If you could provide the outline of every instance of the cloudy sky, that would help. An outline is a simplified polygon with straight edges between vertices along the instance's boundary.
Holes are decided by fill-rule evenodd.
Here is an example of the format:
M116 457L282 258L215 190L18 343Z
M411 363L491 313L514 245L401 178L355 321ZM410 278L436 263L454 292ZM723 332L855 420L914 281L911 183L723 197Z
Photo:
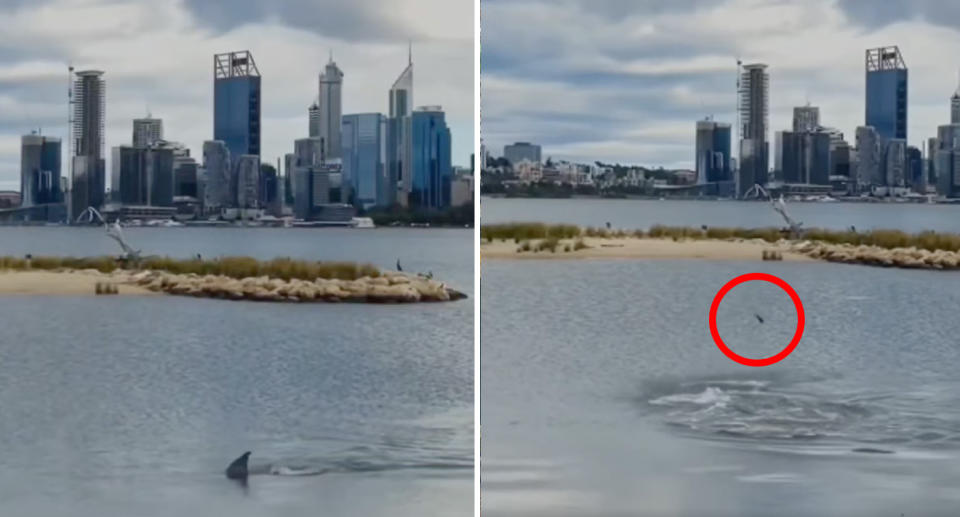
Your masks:
M821 108L821 123L840 129L852 144L855 127L864 123L864 57L865 49L898 44L909 69L908 140L917 147L928 137L936 135L936 126L949 122L949 99L957 87L960 62L960 2L953 0L610 0L482 0L482 54L481 135L495 156L501 154L503 145L517 140L542 143L544 156L590 162L597 160L670 167L693 168L695 121L709 114L722 121L736 122L736 58L770 65L770 140L776 130L790 129L793 107L810 103Z
M413 40L414 105L442 105L453 135L453 164L468 166L474 139L474 0L12 0L0 0L0 189L19 190L20 136L39 126L46 135L66 136L67 62L79 69L104 69L107 88L107 160L110 147L131 143L132 119L148 113L164 120L165 138L186 143L194 156L201 156L202 141L212 138L212 56L216 53L250 49L263 78L262 156L272 162L293 149L293 139L308 136L307 108L317 94L318 76L331 51L344 74L343 113L388 111L388 89L407 64L407 40Z

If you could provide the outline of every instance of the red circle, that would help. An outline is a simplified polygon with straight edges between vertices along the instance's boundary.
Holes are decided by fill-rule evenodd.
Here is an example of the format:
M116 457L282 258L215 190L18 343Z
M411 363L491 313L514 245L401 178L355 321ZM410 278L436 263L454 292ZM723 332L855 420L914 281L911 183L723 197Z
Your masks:
M749 273L734 278L722 287L714 298L709 312L709 325L712 337L720 350L730 359L740 364L753 367L762 367L777 363L792 353L801 339L805 324L805 315L801 300L795 291L788 283L776 276L764 273ZM742 283L754 280L760 280L772 283L784 290L790 297L794 304L798 315L797 327L794 335L787 347L777 354L768 358L756 359L746 358L735 353L727 347L720 337L717 327L716 321L719 305L725 295L733 288Z

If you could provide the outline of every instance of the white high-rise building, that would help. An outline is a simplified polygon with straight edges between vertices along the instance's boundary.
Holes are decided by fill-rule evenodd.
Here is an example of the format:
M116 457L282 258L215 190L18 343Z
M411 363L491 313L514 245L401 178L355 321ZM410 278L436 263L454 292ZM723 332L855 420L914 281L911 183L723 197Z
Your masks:
M341 93L344 74L337 66L333 60L331 51L330 59L320 77L319 86L319 137L323 139L322 156L324 162L329 163L341 158L341 133L342 102Z

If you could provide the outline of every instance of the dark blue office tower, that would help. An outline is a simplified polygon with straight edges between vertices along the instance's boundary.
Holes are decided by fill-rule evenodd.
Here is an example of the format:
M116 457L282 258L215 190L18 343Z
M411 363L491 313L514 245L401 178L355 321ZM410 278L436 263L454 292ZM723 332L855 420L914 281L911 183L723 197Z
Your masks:
M232 157L238 157L242 155L260 155L261 131L261 76L249 51L242 51L214 55L214 139L225 143Z

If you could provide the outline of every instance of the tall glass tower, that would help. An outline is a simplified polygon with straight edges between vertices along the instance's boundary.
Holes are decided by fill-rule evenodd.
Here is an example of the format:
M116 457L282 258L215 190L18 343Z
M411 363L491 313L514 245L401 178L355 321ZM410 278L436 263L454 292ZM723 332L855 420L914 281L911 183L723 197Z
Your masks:
M344 183L348 184L353 195L353 204L359 208L368 209L379 205L390 207L394 199L384 200L377 197L385 190L384 185L387 179L386 173L385 140L387 121L386 117L380 113L344 114L342 124L343 152L342 174Z
M73 150L71 178L70 220L74 221L84 210L91 206L98 209L103 206L105 195L104 124L105 118L105 82L103 78L104 71L89 70L76 72L72 95L73 113L72 128Z
M226 145L231 157L238 157L242 155L260 155L261 135L261 77L249 50L214 55L214 140L223 141Z
M411 119L413 100L413 74L412 49L408 55L408 64L389 91L389 107L387 133L387 157L388 175L387 190L382 197L383 199L392 198L392 203L397 203L403 206L407 206L412 184L410 165L412 159L411 124Z
M897 46L870 49L866 50L866 102L865 125L874 127L881 139L907 139L907 114L908 70Z
M440 106L427 106L416 109L412 115L412 159L411 164L412 188L410 196L410 204L423 209L445 209L451 206L451 181L452 177L451 154L451 135L445 120L445 114Z
M737 179L737 195L742 196L756 184L766 185L767 181L769 164L768 122L769 102L769 77L766 64L748 64L743 66L739 80L740 154L739 169Z
M341 133L342 99L341 94L344 73L336 66L331 52L329 61L319 79L319 137L323 140L322 149L322 160L324 163L341 158Z

